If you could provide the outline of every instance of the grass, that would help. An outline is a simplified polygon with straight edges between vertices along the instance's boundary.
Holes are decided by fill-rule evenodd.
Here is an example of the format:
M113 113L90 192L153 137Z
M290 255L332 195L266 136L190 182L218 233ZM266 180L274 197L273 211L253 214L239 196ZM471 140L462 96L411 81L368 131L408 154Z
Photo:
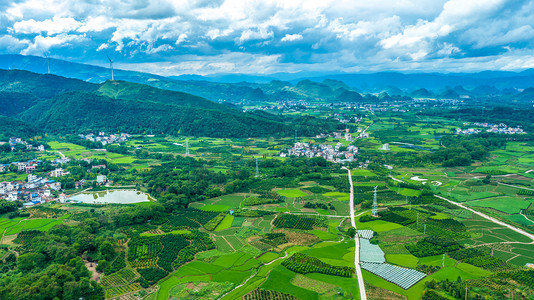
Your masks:
M465 263L461 263L456 266L456 267L461 270L472 275L478 276L481 277L485 277L490 275L494 273L491 272L478 267Z
M346 278L342 277L323 274L316 273L306 274L305 276L312 279L317 280L331 284L336 285L342 288L353 299L359 299L359 290L357 281L353 278Z
M246 272L240 271L224 270L222 271L212 275L211 277L211 281L222 282L231 282L237 285L250 276L250 271L244 271Z
M352 169L351 172L352 176L377 176L376 174L366 169Z
M331 197L341 201L346 201L350 200L350 196L349 193L335 192L326 192L328 193L324 193L323 196Z
M520 209L526 209L532 202L521 198L507 197L498 197L494 198L489 198L485 199L466 202L467 205L472 206L492 208L509 214L519 213Z
M23 230L29 230L36 229L42 231L47 231L56 225L64 223L60 220L50 219L32 219L30 220L24 220L17 224L12 223L7 230L5 234L10 235L17 234Z
M215 237L215 244L218 250L222 251L223 252L229 252L233 251L233 250L230 245L226 242L226 240L221 237Z
M291 284L292 279L296 274L281 265L277 265L271 272L265 283L261 284L261 288L278 291L285 293L291 294L300 299L318 299L318 293L311 291L305 289Z
M421 191L407 188L401 188L399 194L404 196L417 197L421 195ZM394 191L398 191L397 189L393 189Z
M229 210L230 208L230 207L226 205L208 204L200 208L200 210L206 211L219 212L224 212Z
M231 227L234 220L234 216L232 215L227 214L224 218L217 226L215 229L215 231L220 231Z
M365 229L370 229L376 232L383 232L400 228L404 227L403 226L399 224L394 223L381 220L376 220L374 221L366 222L362 223L358 223L356 224L358 229L360 230Z
M337 240L338 238L338 236L329 232L318 230L313 230L309 232L319 238L319 239L324 240Z
M280 256L276 253L272 252L267 252L265 253L259 257L258 256L258 260L264 263L268 263L279 257Z
M387 254L386 257L386 261L389 263L408 268L414 268L420 260L418 258L410 254Z
M225 236L226 240L237 250L243 247L243 243L236 237L233 235L229 235L231 236Z
M307 195L306 193L300 190L292 189L289 189L285 190L278 190L277 193L282 196L292 198L303 197Z

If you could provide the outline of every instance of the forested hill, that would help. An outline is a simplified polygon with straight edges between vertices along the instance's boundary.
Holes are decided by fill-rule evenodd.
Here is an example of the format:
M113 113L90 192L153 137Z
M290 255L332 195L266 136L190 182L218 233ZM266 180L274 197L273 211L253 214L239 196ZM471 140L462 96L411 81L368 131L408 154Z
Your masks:
M0 125L0 133L5 136L23 134L53 133L58 134L97 131L125 132L134 134L138 133L224 137L291 136L296 126L303 134L313 134L323 130L331 130L338 125L313 118L300 118L287 119L265 113L248 113L186 93L164 90L145 85L122 81L110 81L100 84L93 84L78 80L65 78L53 75L45 75L16 70L12 71L2 70L0 74L0 116L11 117ZM15 124L21 128L20 132L14 130Z
M31 94L36 97L44 99L51 98L61 93L69 91L76 91L80 90L87 91L96 91L99 87L99 85L86 82L81 80L62 77L49 74L41 74L20 70L0 70L0 91L5 92L10 92Z
M107 81L101 85L98 91L101 95L116 99L122 99L137 100L190 107L212 109L226 111L232 110L228 107L200 97L185 93L160 89L141 84L122 81Z
M178 105L128 99L116 99L94 93L82 92L69 92L39 103L20 115L21 119L34 124L46 132L55 133L72 133L92 131L117 131L138 134L138 133L205 136L218 137L243 137L269 135L276 135L281 132L290 132L287 125L226 108L222 109L209 109L193 107L186 107Z

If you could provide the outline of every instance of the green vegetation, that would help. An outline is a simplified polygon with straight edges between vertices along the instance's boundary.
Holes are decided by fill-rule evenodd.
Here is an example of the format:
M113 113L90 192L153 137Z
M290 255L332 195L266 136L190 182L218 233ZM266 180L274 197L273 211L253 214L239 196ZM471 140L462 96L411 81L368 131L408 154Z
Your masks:
M12 72L19 91L10 90L10 85L2 85L2 143L12 136L21 136L32 145L44 144L47 151L39 152L19 146L0 145L0 164L31 160L43 161L33 174L45 177L57 166L51 162L65 154L71 161L57 165L70 174L53 179L62 183L62 190L52 192L53 196L78 193L80 181L95 192L121 188L149 194L153 201L139 204L104 204L48 203L24 209L21 202L0 200L0 266L0 299L31 299L32 295L46 295L45 299L101 299L121 296L128 299L209 298L237 299L357 299L358 287L354 275L354 244L349 217L349 187L346 169L321 157L279 156L294 145L293 130L298 129L299 141L315 146L322 144L345 151L351 145L359 148L354 160L343 164L351 170L355 195L356 225L359 230L370 229L375 233L371 242L381 247L388 263L425 272L429 276L406 290L364 271L369 298L388 299L405 297L412 299L460 298L467 285L472 299L506 299L502 291L514 290L518 297L532 299L532 273L521 267L534 261L534 247L528 238L433 196L454 200L527 231L534 231L532 188L533 139L531 134L505 135L485 133L462 136L455 133L466 122L503 122L532 129L530 107L503 111L518 117L517 123L496 113L493 100L483 103L491 121L475 110L483 101L474 97L458 106L444 100L413 102L408 96L360 95L336 81L256 84L253 88L244 82L231 98L253 91L254 102L244 95L242 104L220 104L187 94L119 81L98 85L48 76ZM119 145L83 140L77 134L106 130L106 135L127 132L132 135ZM12 164L0 177L0 181L27 180L28 175ZM324 98L376 105L372 113L360 105L324 105ZM275 105L284 97L309 101L313 104ZM94 181L98 175L107 175L111 186L100 186ZM369 215L377 186L378 216ZM365 128L370 138L356 138ZM386 142L391 150L378 150ZM38 77L55 86L42 85ZM231 91L233 84L219 84ZM347 129L354 140L344 138ZM191 155L184 156L186 142ZM100 275L100 284L90 280ZM259 176L255 176L257 157ZM170 83L152 83L164 87Z

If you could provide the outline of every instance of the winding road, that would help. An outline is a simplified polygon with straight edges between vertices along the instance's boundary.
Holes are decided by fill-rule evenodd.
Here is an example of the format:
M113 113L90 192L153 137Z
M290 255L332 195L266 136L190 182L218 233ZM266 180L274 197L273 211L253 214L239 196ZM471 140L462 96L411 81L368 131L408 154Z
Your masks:
M355 262L354 260L356 274L358 281L360 296L360 300L367 300L366 296L365 287L361 270L360 265L360 253L359 236L356 230L356 234L354 238L355 242ZM354 189L350 170L345 167L341 168L348 171L348 175L350 186L350 201L349 203L350 207L350 211L351 225L356 229L355 221L354 208Z

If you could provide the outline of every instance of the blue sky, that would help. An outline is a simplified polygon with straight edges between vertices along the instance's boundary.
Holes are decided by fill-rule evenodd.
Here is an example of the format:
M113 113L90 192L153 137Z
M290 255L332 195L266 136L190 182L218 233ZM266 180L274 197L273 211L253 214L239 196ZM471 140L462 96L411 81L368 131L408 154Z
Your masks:
M280 72L311 72L324 73L393 71L416 72L472 72L484 70L507 70L518 71L534 67L534 1L504 0L300 0L117 0L113 1L95 0L0 0L0 53L15 53L41 56L48 54L53 57L77 62L106 65L106 54L114 59L116 67L165 75L196 74L205 75L223 73L268 74Z

